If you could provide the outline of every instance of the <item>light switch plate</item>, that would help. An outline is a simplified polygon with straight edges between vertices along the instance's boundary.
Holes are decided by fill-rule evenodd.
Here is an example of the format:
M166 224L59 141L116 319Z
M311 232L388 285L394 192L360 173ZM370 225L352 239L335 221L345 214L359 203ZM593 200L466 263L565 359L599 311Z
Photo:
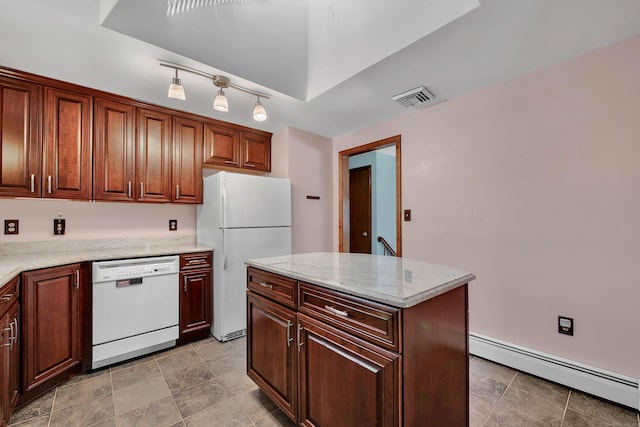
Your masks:
M406 209L405 211L404 209L404 221L411 221L411 211L410 209Z

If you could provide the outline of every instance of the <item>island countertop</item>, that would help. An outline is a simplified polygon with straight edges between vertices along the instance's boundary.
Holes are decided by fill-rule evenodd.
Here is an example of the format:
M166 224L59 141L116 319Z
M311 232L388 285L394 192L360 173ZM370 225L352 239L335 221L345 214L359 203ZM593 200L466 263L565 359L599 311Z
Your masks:
M475 279L475 275L459 269L401 257L346 253L329 253L319 252L248 260L246 264L252 267L367 299L400 308L410 307L437 296Z

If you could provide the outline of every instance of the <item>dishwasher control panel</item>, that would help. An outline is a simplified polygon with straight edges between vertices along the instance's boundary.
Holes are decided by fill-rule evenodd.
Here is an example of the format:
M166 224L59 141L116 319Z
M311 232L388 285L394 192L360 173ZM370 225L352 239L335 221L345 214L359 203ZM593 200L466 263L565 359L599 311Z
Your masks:
M174 274L179 272L179 256L166 257L122 260L93 262L93 283L115 281L126 279L148 277L161 275Z

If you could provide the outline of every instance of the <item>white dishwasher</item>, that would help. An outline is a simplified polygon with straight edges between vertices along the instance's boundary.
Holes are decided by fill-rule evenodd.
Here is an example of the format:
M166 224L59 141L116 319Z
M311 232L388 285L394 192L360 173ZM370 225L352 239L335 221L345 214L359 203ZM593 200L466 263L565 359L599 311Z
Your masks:
M179 335L179 256L164 256L160 257L93 262L92 345L92 369L98 368L149 353L174 346Z

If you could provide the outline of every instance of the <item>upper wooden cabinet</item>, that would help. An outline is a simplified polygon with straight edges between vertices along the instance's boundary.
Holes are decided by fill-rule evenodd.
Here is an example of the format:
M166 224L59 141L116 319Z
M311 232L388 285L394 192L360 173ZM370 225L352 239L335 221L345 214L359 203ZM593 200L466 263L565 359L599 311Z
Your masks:
M212 123L205 123L204 164L214 167L250 170L263 173L271 171L271 133L231 126L227 127Z
M134 201L135 159L135 106L103 99L95 99L94 129L95 137L93 195L95 200Z
M172 115L160 111L138 108L137 113L137 146L136 167L136 200L154 202L171 202L171 166L172 162L171 153L171 136Z
M264 172L270 172L271 168L271 138L270 134L245 131L241 131L240 134L241 154L242 158L241 167Z
M40 128L42 104L42 86L15 79L0 77L0 196L31 197L40 197L41 191L40 183L41 175L41 139Z
M92 97L46 87L45 92L45 103L44 116L45 120L43 154L42 197L91 200L92 166L91 162L92 142Z
M203 198L202 191L203 137L203 123L199 121L177 116L173 118L173 125L174 131L173 136L172 191L172 201L176 203L202 203Z

